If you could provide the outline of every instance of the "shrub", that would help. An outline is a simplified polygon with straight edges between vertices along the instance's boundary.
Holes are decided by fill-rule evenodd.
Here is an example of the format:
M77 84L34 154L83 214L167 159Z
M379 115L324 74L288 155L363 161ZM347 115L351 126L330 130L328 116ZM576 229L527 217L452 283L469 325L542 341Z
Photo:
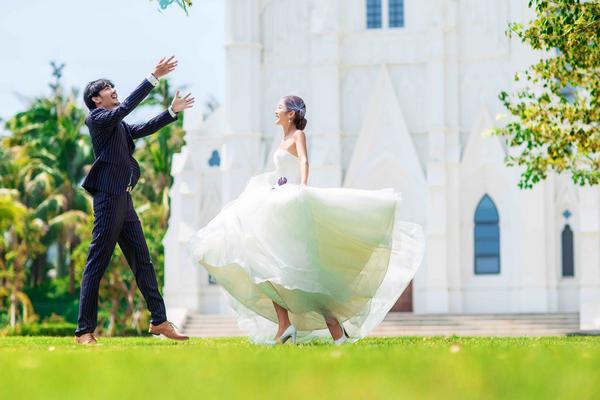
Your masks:
M76 324L65 322L52 323L44 322L43 323L21 324L18 325L13 328L9 327L4 329L0 334L7 336L72 336L76 328Z

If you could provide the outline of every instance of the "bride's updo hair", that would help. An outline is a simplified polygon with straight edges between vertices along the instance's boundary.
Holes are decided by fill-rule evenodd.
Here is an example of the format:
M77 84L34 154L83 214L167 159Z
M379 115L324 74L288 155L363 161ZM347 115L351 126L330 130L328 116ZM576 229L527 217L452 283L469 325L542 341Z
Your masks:
M305 117L306 111L306 106L304 102L301 97L290 95L292 96L285 96L283 99L287 111L294 111L294 122L296 129L304 130L307 124L307 121Z

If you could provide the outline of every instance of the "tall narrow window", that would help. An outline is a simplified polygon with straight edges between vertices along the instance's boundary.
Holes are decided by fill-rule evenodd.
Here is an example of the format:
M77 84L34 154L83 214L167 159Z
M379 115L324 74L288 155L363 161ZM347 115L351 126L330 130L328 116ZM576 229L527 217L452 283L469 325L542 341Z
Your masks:
M366 8L367 18L367 29L377 29L382 27L382 0L367 0L366 4L367 10Z
M404 0L389 0L388 10L389 18L389 27L393 28L404 27Z
M574 255L573 236L573 232L568 224L564 228L561 237L562 247L562 277L574 277Z
M480 201L476 209L474 219L475 226L474 231L474 238L475 274L500 274L500 242L499 217L497 209L491 198L486 193Z

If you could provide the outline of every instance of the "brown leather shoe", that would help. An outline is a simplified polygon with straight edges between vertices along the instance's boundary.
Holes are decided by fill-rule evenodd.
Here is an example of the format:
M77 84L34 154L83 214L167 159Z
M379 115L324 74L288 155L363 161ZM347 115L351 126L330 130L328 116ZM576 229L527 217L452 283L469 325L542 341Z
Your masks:
M157 336L162 335L168 338L175 340L188 340L190 337L183 335L179 333L175 325L168 321L166 321L158 325L150 324L149 333Z
M75 336L75 342L78 344L82 344L86 345L91 344L97 344L97 339L93 333L85 333L79 336Z

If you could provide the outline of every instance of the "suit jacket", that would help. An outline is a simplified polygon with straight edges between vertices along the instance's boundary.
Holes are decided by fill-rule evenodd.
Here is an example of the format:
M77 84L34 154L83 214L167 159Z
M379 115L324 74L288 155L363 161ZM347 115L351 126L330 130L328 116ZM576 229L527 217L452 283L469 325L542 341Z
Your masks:
M135 149L134 140L154 133L163 127L176 120L167 110L145 123L133 125L127 124L123 120L151 91L154 87L146 78L117 108L109 109L98 108L91 111L85 121L89 129L91 137L95 159L89 172L82 184L83 188L93 195L98 191L114 194L123 194L127 189L128 185L135 186L140 176L140 170L139 165L132 155Z

